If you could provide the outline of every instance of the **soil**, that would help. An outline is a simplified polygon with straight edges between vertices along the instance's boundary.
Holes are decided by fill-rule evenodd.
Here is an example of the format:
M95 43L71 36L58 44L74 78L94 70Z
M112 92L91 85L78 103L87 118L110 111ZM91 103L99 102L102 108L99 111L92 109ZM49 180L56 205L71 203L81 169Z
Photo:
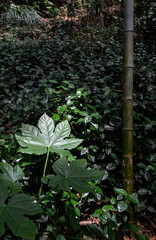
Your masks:
M156 214L152 214L150 215L146 215L142 217L139 217L137 220L137 225L140 230L140 232L144 235L145 235L151 240L156 240Z

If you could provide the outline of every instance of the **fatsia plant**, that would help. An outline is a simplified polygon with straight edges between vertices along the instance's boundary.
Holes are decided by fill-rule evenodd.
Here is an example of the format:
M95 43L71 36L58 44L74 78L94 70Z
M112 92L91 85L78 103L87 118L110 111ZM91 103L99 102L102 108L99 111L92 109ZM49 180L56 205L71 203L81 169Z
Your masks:
M19 192L21 192L22 188L21 184L17 181L20 180L24 177L24 174L22 170L18 165L13 168L10 164L6 163L0 163L0 169L1 169L3 173L0 173L0 185L6 186L5 187L10 189L10 195L13 195Z
M16 138L18 142L21 146L22 147L19 151L23 153L36 154L38 155L43 154L47 154L43 173L43 177L45 176L49 154L50 152L55 153L56 153L62 157L62 156L66 156L70 154L71 153L67 150L70 150L76 147L83 141L82 139L68 138L70 134L71 130L70 126L67 120L61 122L55 127L53 119L49 117L45 112L40 118L38 122L38 128L34 126L27 124L23 124L21 129L22 133L22 136L16 134ZM39 192L39 196L40 196L42 188L42 184Z
M56 174L55 176L48 176L46 177L50 179L49 186L53 188L57 186L58 186L58 189L70 192L71 191L70 187L71 187L75 190L80 193L90 192L94 192L94 188L88 182L88 181L97 180L101 179L103 176L108 175L107 171L94 170L92 169L86 170L87 165L87 161L84 159L74 161L69 164L67 158L60 158L54 163L53 168L53 169Z
M6 163L0 163L0 170L4 173L0 173L0 237L4 236L5 230L5 225L11 230L13 234L19 237L26 239L34 239L35 237L36 231L36 227L34 223L27 217L24 215L31 216L42 212L41 208L37 203L34 197L18 192L22 192L22 184L18 181L23 179L24 175L23 171L22 170L19 166L15 166L14 169L10 164Z
M5 230L5 224L12 231L15 236L21 237L25 239L34 239L35 237L36 231L36 227L34 223L28 219L25 215L29 215L31 216L42 212L41 208L40 207L35 200L35 198L31 196L21 193L17 194L13 196L9 199L9 193L8 189L4 186L0 185L0 233L0 237L4 234Z

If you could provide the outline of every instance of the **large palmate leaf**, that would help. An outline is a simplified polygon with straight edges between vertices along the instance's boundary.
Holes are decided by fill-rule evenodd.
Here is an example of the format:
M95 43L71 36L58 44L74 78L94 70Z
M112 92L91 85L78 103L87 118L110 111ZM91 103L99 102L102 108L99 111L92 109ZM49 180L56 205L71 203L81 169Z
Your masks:
M54 163L53 168L54 172L58 175L52 176L48 176L49 179L50 177L49 186L54 187L58 186L58 188L62 190L69 191L70 193L70 187L71 187L78 192L82 193L89 192L93 192L94 188L87 182L89 181L101 179L105 174L105 171L95 170L86 170L87 163L85 159L73 161L69 164L67 159L65 158L60 158Z
M82 141L81 139L70 138L68 139L71 129L69 124L67 120L60 123L56 126L55 131L54 130L54 123L53 119L49 117L45 112L41 117L38 122L38 128L28 124L23 124L21 129L22 131L22 136L16 135L16 138L22 147L20 151L24 153L35 154L39 155L47 152L47 148L49 148L50 152L54 152L60 155L60 156L69 154L69 151L64 150L66 149L70 150L78 146Z
M17 181L22 179L24 175L24 174L22 170L19 166L15 166L14 169L10 164L6 163L0 163L0 168L4 174L0 173L0 185L2 185L8 188L10 188L10 195L13 195L21 191L22 189L21 184L18 182Z
M9 193L8 194L8 189L3 186L0 186L0 238L5 232L5 224L13 233L13 234L19 237L26 239L34 239L36 231L36 229L35 224L26 217L23 215L34 215L39 213L42 211L39 205L35 202L35 198L28 195L22 194L18 194L13 196L8 203L5 203L8 197Z

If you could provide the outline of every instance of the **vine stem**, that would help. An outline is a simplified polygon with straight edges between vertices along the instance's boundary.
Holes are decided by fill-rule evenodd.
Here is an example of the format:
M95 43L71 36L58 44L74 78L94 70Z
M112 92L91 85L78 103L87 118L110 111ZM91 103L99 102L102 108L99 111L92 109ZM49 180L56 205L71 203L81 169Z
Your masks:
M41 177L45 177L46 170L47 166L47 164L49 157L50 147L48 147L46 160L45 163L44 167L43 176ZM41 184L39 192L39 197L40 197L42 190L42 188L43 184Z

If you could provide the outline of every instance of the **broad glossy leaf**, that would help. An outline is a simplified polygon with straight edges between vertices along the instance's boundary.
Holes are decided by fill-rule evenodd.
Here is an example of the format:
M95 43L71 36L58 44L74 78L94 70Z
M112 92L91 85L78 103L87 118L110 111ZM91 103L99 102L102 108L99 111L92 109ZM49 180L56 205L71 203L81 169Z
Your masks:
M138 195L144 195L148 194L149 190L145 189L139 189L138 193L140 194Z
M15 166L14 169L10 164L6 163L0 163L0 168L4 174L0 173L0 185L3 185L9 188L10 188L10 195L13 195L21 191L22 188L20 183L16 181L23 179L24 174L22 170L19 166Z
M117 206L119 212L122 212L127 210L128 206L126 202L122 201L120 201Z
M53 119L48 116L49 115L43 114L40 118L38 122L38 128L40 129L40 133L41 132L44 139L47 145L50 146L52 142L52 137L54 134L53 135L54 127L54 123Z
M114 188L114 191L121 195L126 196L127 196L127 193L124 189Z
M53 168L54 172L58 175L52 176L50 178L49 186L54 187L58 186L58 188L62 190L68 191L70 192L71 187L77 191L81 193L89 192L93 192L94 188L87 182L89 181L101 179L104 175L105 173L104 171L94 170L86 170L87 163L85 159L73 161L69 164L67 159L65 158L61 158L55 162L53 166Z
M155 208L152 206L148 206L147 208L149 212L154 213L156 213L156 208Z
M60 123L56 126L55 131L54 130L54 122L45 112L41 117L38 122L38 128L28 124L23 124L21 129L22 133L22 136L16 134L16 138L22 148L19 150L24 153L34 154L41 155L39 154L44 154L47 152L47 148L49 147L51 152L54 152L60 155L60 156L64 156L69 155L69 151L66 149L70 150L78 146L82 141L81 139L77 139L71 138L67 139L67 136L68 138L71 131L71 130L70 126L67 120Z
M68 122L69 121L64 121L60 123L56 126L55 132L52 137L52 143L56 142L54 143L60 142L60 140L62 140L67 137L69 137L70 131L71 131L70 126Z
M106 205L101 209L105 212L110 211L111 210L113 206L111 205Z
M36 228L34 223L28 219L25 215L31 215L31 216L39 213L42 211L39 205L35 202L35 198L24 194L18 194L13 196L8 203L5 203L9 194L7 188L4 188L4 186L0 186L0 200L1 198L0 205L0 220L1 218L0 225L0 237L4 234L5 230L5 224L13 233L13 234L19 237L26 239L34 239L36 231Z
M127 199L134 203L135 204L139 204L139 201L136 195L134 194L136 193L132 193L132 194L127 196Z

